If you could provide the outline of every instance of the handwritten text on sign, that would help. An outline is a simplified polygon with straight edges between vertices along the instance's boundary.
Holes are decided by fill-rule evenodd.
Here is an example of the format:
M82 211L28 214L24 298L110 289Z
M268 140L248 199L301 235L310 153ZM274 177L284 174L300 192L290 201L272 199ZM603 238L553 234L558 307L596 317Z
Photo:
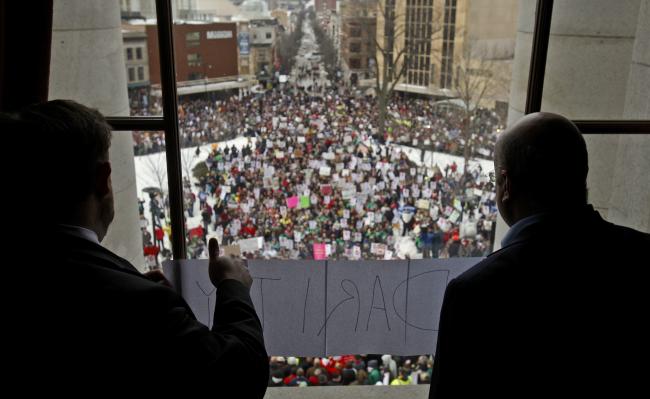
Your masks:
M434 354L441 307L445 288L449 281L479 262L480 258L451 258L402 261L299 261L269 260L249 261L249 268L254 279L251 296L259 317L263 324L265 341L269 355L317 356L362 353L387 353L399 355ZM212 325L216 290L209 280L207 260L167 261L163 269L193 310L198 319L208 326Z

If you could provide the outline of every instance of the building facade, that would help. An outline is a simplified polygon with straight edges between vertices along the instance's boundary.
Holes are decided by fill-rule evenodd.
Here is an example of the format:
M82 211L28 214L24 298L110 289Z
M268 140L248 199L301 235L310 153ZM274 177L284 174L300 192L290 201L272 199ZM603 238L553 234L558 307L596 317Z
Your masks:
M252 74L256 76L261 81L267 81L272 77L276 66L276 58L275 54L276 48L276 41L278 34L278 24L276 20L272 19L262 19L258 20L253 20L249 21L250 50L251 54L250 61L251 65L250 69Z
M214 79L219 78L236 80L239 74L238 59L237 24L230 22L224 23L196 24L174 24L174 47L176 59L176 75L179 82L201 79ZM158 48L157 25L147 25L146 29L149 54L151 83L160 84L160 72Z
M459 61L464 41L467 0L379 0L377 17L377 41L383 51L378 51L377 56L380 78L384 76L384 67L392 70L394 76L400 76L395 90L433 96L452 97L451 90L453 86L455 66Z
M150 82L149 77L149 59L147 41L147 35L145 31L145 26L141 25L134 25L122 24L122 30L127 84L129 89L145 88L149 86Z
M327 10L334 11L337 9L337 0L315 0L315 11L319 12Z
M368 79L376 73L375 66L376 48L375 44L377 27L376 4L375 0L346 0L339 3L340 27L340 44L339 44L341 67L345 81L355 85L362 79Z

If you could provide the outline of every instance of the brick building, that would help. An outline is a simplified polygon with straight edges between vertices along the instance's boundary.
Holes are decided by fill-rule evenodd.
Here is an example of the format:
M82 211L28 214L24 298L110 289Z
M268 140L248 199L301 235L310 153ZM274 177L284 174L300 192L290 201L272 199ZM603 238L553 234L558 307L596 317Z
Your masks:
M176 59L176 75L179 82L206 78L210 79L231 77L235 80L239 74L238 63L237 23L210 23L208 24L174 24L174 47ZM149 24L146 28L150 65L150 80L152 84L160 84L160 70L158 49L157 26Z

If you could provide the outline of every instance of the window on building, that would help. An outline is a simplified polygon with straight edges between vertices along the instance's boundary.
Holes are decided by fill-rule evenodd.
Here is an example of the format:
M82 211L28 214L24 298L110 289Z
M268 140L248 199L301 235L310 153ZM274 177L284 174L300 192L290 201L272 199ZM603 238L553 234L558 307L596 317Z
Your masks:
M266 35L266 39L270 39L272 38L272 34L271 32L267 32Z
M142 60L143 58L143 51L142 47L137 47L136 50L136 59L138 60Z
M349 50L352 53L357 53L361 52L361 43L357 42L352 42L354 43L350 43Z
M361 67L361 60L357 58L354 58L350 59L350 68L353 69L360 69Z
M128 82L132 82L135 81L135 68L131 68L133 67L129 68L128 69Z
M191 53L187 54L187 63L189 67L200 67L201 65L201 55L197 53Z
M144 67L140 66L139 68L138 66L137 72L138 76L138 80L141 81L145 80L144 69Z
M186 43L187 47L196 47L200 45L201 32L189 32L185 35L186 39Z
M132 60L133 58L133 48L130 47L126 49L126 52L127 60Z

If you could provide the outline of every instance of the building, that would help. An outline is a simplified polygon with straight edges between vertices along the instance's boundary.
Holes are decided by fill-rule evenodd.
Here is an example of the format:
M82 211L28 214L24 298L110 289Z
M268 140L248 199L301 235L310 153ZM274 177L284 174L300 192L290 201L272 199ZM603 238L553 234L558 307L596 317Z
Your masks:
M319 12L322 11L328 10L332 11L336 11L337 7L337 0L315 0L315 11Z
M238 73L237 25L233 23L212 23L208 24L174 24L174 48L176 55L176 74L179 82L201 79L237 79ZM157 25L146 25L148 45L151 61L151 83L160 84L160 73L158 49Z
M194 20L199 20L213 22L224 22L233 20L234 17L240 13L240 8L231 1L229 0L196 0L196 8L192 14Z
M124 52L125 65L126 69L127 85L130 92L134 89L148 88L150 84L149 75L149 59L147 41L147 35L145 31L145 26L141 25L135 25L123 24L122 29Z
M377 20L376 0L345 0L340 3L339 11L340 27L339 42L338 46L340 62L344 80L355 85L362 79L368 79L376 73L375 69L376 45L375 47Z
M513 58L518 10L518 0L446 0L442 1L426 0L384 0L378 7L377 25L377 41L384 50L376 52L381 77L385 68L393 69L394 75L400 75L399 83L395 87L396 91L436 97L464 97L463 89L471 79L473 87L477 84L491 86L480 99L471 98L482 106L501 109L505 114Z
M122 19L155 19L156 15L155 0L120 0L120 7Z
M279 68L279 65L276 66L276 58L275 54L276 48L276 39L278 35L278 24L276 20L272 19L249 20L250 54L251 71L261 82L269 80L273 76L274 70Z
M177 91L179 95L219 92L225 90L236 90L248 88L256 84L255 80L245 74L240 74L239 63L238 38L237 23L233 22L223 23L191 24L174 24L174 46L178 87ZM157 42L157 25L147 25L146 30L149 53L152 89L152 94L156 96L160 95L160 69Z
M156 19L156 13L155 0L120 0L120 8L122 13L122 17L130 19L135 18L142 18L150 20ZM197 2L201 3L210 2L213 0L172 0L172 15L175 20L189 20L196 19L197 15Z
M301 0L269 0L268 5L269 3L269 9L273 10L278 9L287 10L292 11L300 9L301 4Z
M456 34L465 28L457 22L465 20L464 13L467 0L445 0L444 2L431 0L416 1L412 0L382 0L378 7L377 22L377 42L382 50L377 52L377 60L381 79L383 79L385 68L400 79L394 90L405 92L433 96L452 96L443 89L452 89L454 64L462 50L462 37Z
M268 81L273 75L276 61L275 51L278 34L282 26L271 16L267 2L260 0L245 0L239 5L240 13L233 18L237 21L240 33L239 39L240 43L240 62L242 72L255 76L259 81L264 82Z
M197 8L196 4L198 0L172 0L172 15L175 20L194 20L198 19L196 14Z
M275 19L285 32L290 33L292 32L294 27L292 17L290 17L294 14L292 11L284 9L275 9L270 12L271 17Z
M240 10L240 14L236 18L239 20L252 20L267 19L271 17L267 3L261 0L246 0L239 5Z

